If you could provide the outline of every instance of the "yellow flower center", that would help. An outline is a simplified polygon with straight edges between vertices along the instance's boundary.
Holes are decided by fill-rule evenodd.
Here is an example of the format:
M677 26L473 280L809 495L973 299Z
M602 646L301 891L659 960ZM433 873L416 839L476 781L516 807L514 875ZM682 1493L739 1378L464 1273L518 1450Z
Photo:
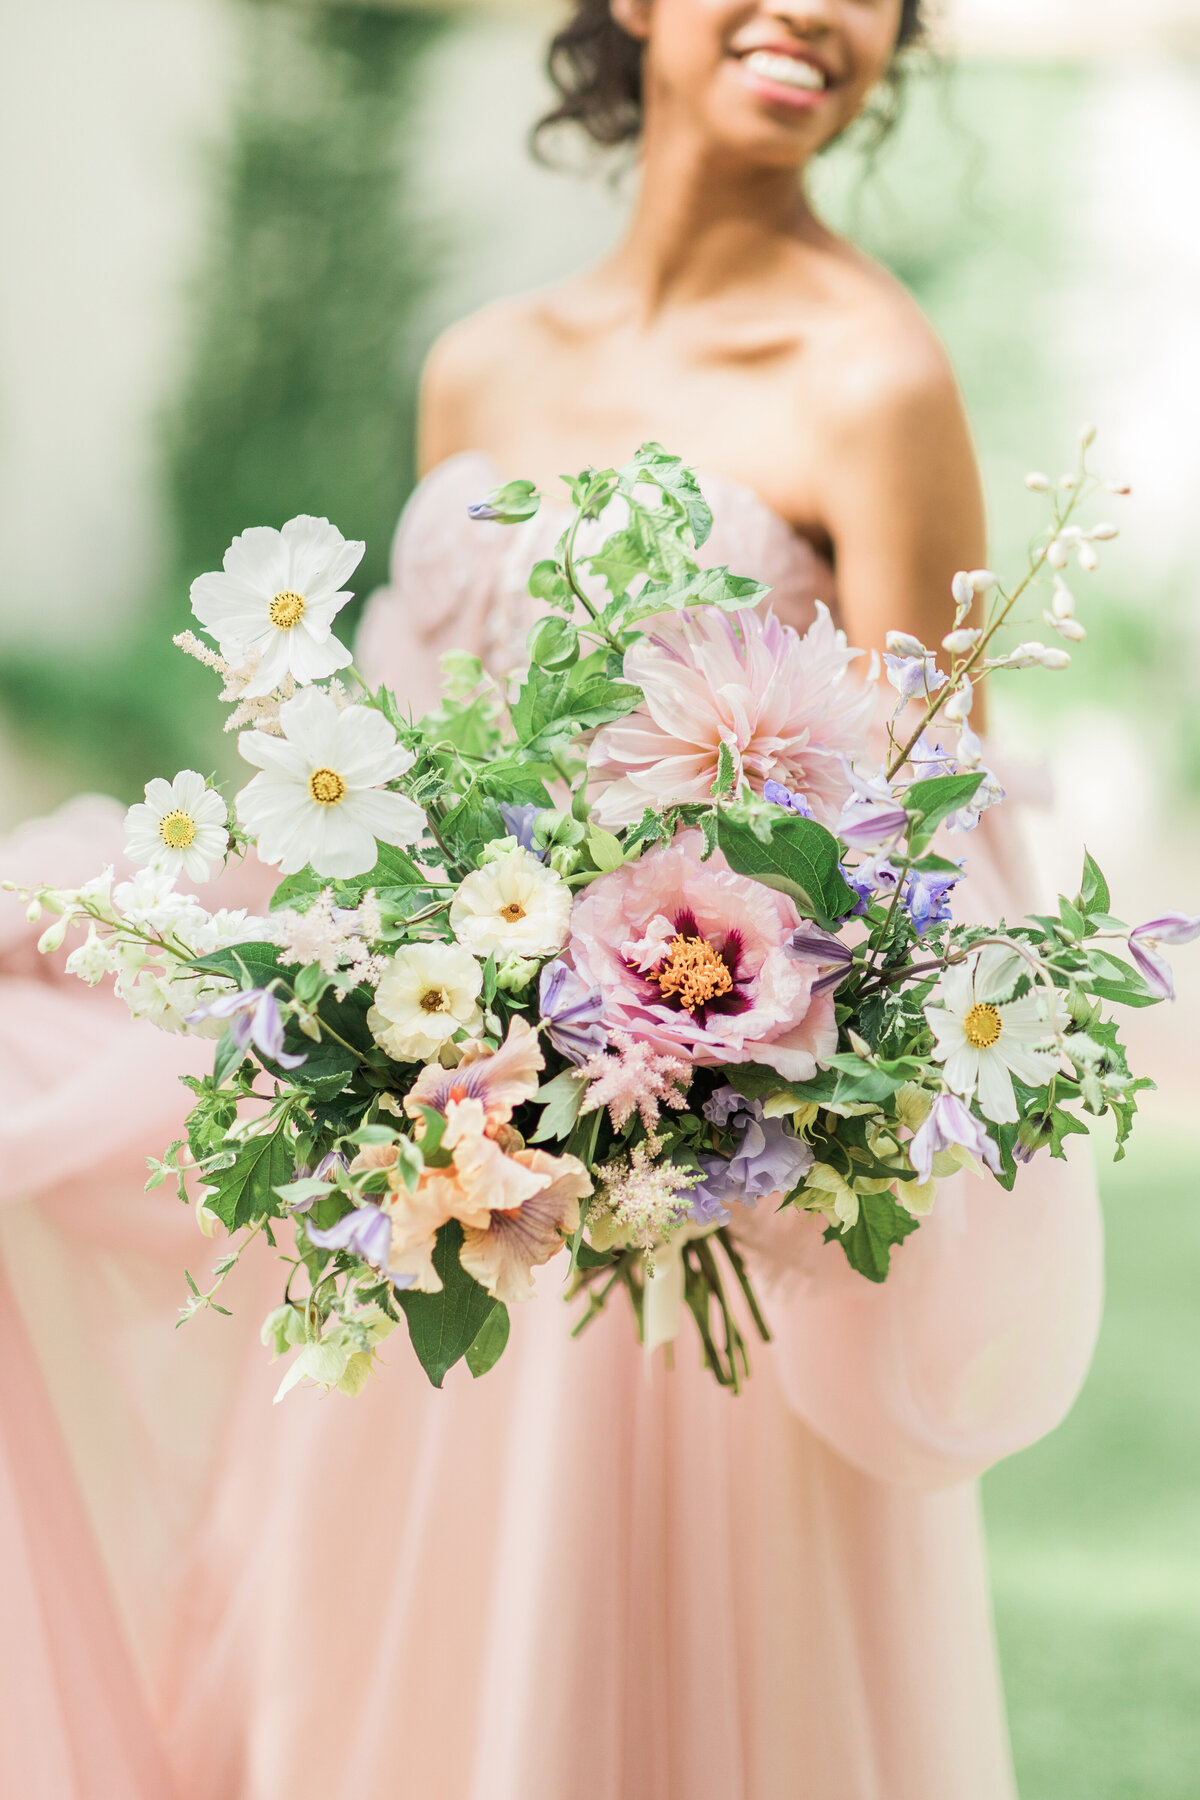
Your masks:
M322 805L336 805L342 801L347 791L347 784L341 776L331 769L322 767L317 769L311 774L308 785L312 799Z
M500 910L500 916L508 922L515 924L527 916L525 910L521 904L514 900L503 906Z
M677 994L682 1006L691 1013L714 998L730 993L733 987L733 980L728 968L714 947L704 938L678 935L672 941L666 958L649 977L659 984L663 998Z
M181 850L188 848L195 840L197 833L197 827L191 815L182 810L174 810L163 817L160 822L159 830L162 841L168 849Z
M269 616L273 624L282 630L289 630L298 623L307 608L304 596L292 590L284 590L275 595L269 606Z
M432 988L422 994L420 1001L421 1008L425 1013L433 1014L446 1012L450 1010L444 989L438 988Z
M963 1020L964 1035L972 1048L983 1049L992 1047L999 1039L1003 1030L1003 1021L997 1008L992 1004L978 1003L970 1008Z

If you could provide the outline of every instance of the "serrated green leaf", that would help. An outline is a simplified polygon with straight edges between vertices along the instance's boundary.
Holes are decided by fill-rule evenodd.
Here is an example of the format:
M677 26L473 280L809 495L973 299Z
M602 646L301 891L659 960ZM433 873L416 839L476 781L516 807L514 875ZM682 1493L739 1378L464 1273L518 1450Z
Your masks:
M411 1290L398 1290L396 1298L406 1315L412 1346L433 1386L440 1388L449 1369L468 1352L497 1303L461 1266L458 1255L463 1241L462 1226L453 1219L439 1229L432 1263L443 1284L442 1290L432 1295Z
M241 988L265 987L281 973L278 946L258 941L248 943L226 946L207 955L194 959L187 967L229 976Z
M825 1242L838 1242L853 1268L875 1284L885 1281L889 1272L891 1250L918 1228L918 1221L889 1194L859 1194L859 1215L856 1224L844 1233L832 1226L824 1232Z
M763 843L748 823L737 818L731 810L718 813L717 840L732 868L792 897L801 912L832 932L838 919L853 909L856 897L843 878L839 865L839 846L833 835L817 822L782 811L779 818L770 822L770 841Z
M543 1110L537 1131L528 1139L531 1144L567 1139L579 1116L587 1085L573 1070L565 1070L539 1088L533 1102L542 1105Z
M496 1301L465 1354L467 1365L473 1377L478 1378L490 1371L498 1361L506 1348L510 1332L510 1320L507 1307Z
M709 792L715 798L726 798L733 783L735 774L735 764L732 752L726 740L721 738L718 750L718 771Z
M275 1191L290 1179L293 1167L293 1148L281 1128L272 1133L243 1140L235 1146L234 1159L230 1167L214 1171L206 1177L216 1190L206 1196L206 1204L232 1233L262 1216L281 1216L282 1210Z
M648 482L657 486L686 523L696 549L706 541L712 527L712 514L693 472L680 457L669 453L657 442L649 441L640 446L633 459L619 471L619 482L623 492L631 495L639 484Z

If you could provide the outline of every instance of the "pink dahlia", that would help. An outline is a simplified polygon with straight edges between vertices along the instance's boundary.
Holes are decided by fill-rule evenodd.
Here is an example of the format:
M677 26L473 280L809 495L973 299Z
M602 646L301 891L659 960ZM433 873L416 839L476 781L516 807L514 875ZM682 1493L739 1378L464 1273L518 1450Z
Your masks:
M719 852L701 862L702 836L694 830L589 884L574 906L567 954L583 982L602 991L606 1030L647 1044L660 1055L706 1066L753 1061L768 1064L787 1080L808 1080L837 1047L837 1035L832 996L813 992L824 968L789 949L789 940L802 921L790 899L730 869Z
M769 613L765 618L750 610L731 615L714 607L663 617L625 653L624 676L643 690L644 700L630 715L598 731L589 755L590 780L599 791L593 815L610 830L638 821L647 807L710 799L722 741L730 748L736 773L759 794L769 779L805 795L819 818L832 825L851 790L840 759L863 753L875 696L846 678L848 666L861 652L849 648L825 606L818 603L816 620L803 638Z

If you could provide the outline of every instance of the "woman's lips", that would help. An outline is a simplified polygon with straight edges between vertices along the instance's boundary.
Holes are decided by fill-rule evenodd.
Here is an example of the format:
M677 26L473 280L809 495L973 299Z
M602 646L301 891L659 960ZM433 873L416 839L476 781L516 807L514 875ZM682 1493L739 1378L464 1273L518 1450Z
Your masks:
M808 110L820 103L828 89L829 83L826 73L812 62L789 54L767 50L754 50L740 56L737 60L747 85L761 97L777 104L800 110Z

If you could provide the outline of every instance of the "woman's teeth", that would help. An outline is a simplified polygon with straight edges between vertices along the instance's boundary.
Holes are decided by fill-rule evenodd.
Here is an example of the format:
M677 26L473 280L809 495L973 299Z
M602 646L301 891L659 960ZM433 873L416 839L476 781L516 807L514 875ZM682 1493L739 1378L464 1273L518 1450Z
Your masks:
M783 54L766 51L753 51L742 58L746 67L763 78L777 84L807 91L823 91L828 83L824 72L809 62Z

